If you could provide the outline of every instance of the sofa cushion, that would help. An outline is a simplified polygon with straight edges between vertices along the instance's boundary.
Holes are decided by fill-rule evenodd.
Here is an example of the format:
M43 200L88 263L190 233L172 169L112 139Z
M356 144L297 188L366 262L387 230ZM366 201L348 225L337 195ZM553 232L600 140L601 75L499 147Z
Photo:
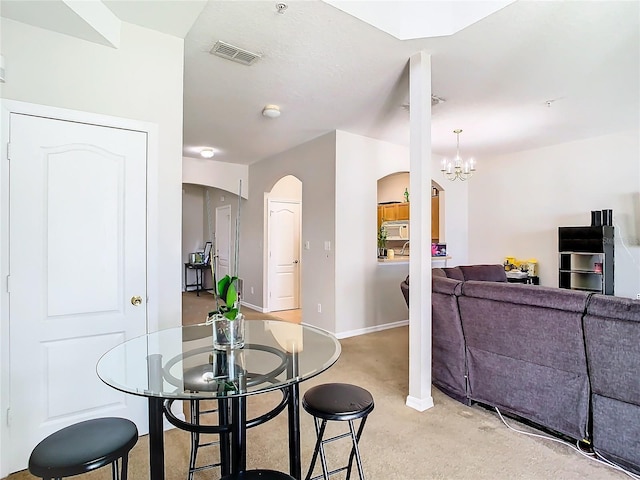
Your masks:
M458 304L458 297L461 293L462 282L454 279L434 276L432 282L432 380L435 385L450 396L461 402L467 402L466 379L466 354Z
M503 266L495 264L484 264L480 265L474 265L460 266L458 267L462 273L464 280L491 281L494 282L507 282L506 274Z
M640 444L639 421L639 411L638 406L607 397L594 394L592 399L593 409L593 446L596 452L608 459L627 468L636 474L640 474Z
M451 278L457 280L463 281L465 280L463 275L459 267L447 267L440 269L445 273L446 277Z
M432 268L432 277L443 277L447 278L447 276L445 272L442 268Z
M462 292L462 287L463 283L461 281L445 277L437 277L433 276L432 279L432 293L441 293L447 295L460 295Z
M584 320L585 340L592 388L595 393L640 406L640 386L638 364L640 357L640 302L625 298L595 294L590 300Z
M582 314L585 310L588 293L565 289L512 283L505 285L495 282L469 281L463 284L463 294L468 297L472 297L519 305L528 305L545 308L565 310Z
M463 329L466 340L470 399L499 407L576 439L586 438L589 415L589 386L582 331L582 317L589 293L520 284L480 281L467 281L462 284L463 295L458 298Z

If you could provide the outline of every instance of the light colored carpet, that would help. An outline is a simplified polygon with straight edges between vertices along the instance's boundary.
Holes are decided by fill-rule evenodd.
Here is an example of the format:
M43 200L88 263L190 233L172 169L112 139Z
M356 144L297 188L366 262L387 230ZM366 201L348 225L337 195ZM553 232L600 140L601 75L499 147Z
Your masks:
M624 474L585 458L563 444L517 434L505 427L496 414L478 406L466 407L433 388L434 407L422 413L404 406L408 389L408 327L402 327L342 340L342 355L334 366L319 376L301 384L301 396L310 386L327 382L344 382L357 384L369 390L374 397L376 405L368 420L361 442L361 452L366 475L369 480L618 480L630 478ZM249 468L269 468L288 471L286 414L248 431L247 463ZM175 429L165 433L166 480L185 480L189 451L188 434ZM140 438L130 457L130 479L141 480L148 478L148 449L146 436ZM302 461L304 468L309 465L315 436L311 417L302 410L301 417ZM184 323L198 323L207 304L193 294L184 294ZM249 416L264 411L276 399L273 394L250 397ZM335 442L328 446L329 463L348 458L348 443ZM96 480L108 480L111 474L107 467L81 477ZM218 469L196 474L196 480L219 479ZM24 471L8 476L8 480L22 480L34 478ZM507 419L512 424L518 428L536 433L540 432ZM246 318L255 318L253 313L245 309ZM344 475L335 475L331 480L344 479ZM268 315L254 313L263 319ZM342 426L336 422L330 427Z

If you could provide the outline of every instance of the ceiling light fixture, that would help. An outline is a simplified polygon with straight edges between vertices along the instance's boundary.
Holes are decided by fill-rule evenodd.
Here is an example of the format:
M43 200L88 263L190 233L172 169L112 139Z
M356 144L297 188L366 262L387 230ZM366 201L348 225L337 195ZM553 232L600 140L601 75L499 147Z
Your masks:
M266 105L262 111L262 115L271 118L275 118L279 117L281 113L279 107L276 105Z
M467 159L463 161L460 156L459 149L459 135L462 131L460 128L453 131L457 137L456 157L452 160L449 160L445 158L442 161L442 165L441 170L447 179L453 181L457 179L464 181L472 176L476 169L475 161L473 158Z
M204 148L200 151L200 155L204 158L212 158L215 154L214 150L211 148Z

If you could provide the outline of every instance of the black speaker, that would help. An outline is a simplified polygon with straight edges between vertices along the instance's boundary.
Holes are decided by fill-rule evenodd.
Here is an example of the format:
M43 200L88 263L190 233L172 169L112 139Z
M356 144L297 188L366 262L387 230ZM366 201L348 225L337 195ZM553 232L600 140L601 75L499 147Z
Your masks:
M612 210L610 209L603 209L602 212L602 225L608 226L612 226L613 224L613 217Z
M601 226L602 224L602 212L598 210L599 211L591 211L591 226Z

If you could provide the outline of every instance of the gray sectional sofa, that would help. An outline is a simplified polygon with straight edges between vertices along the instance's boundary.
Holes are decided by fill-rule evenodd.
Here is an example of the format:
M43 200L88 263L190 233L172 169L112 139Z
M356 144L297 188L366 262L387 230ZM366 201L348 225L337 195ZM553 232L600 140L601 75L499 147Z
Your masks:
M592 441L595 450L605 457L640 474L640 301L603 295L593 295L590 299L584 319L584 334L587 356L587 363L591 385Z
M475 265L433 269L432 294L432 382L449 396L467 404L477 402L494 407L576 440L587 440L602 456L640 474L640 301L562 289L507 282L502 265ZM400 285L408 305L409 277Z

